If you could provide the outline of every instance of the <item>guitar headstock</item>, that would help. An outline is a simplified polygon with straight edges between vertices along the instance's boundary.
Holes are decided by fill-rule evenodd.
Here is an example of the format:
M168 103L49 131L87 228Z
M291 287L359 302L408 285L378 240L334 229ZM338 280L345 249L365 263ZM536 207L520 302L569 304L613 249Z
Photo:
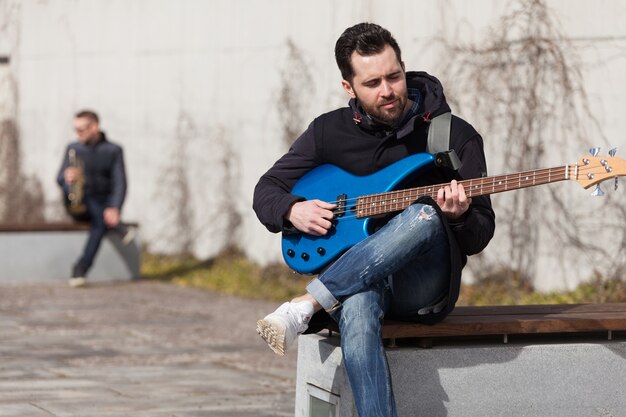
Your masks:
M598 184L608 179L626 175L626 160L618 157L607 157L592 156L588 157L583 157L577 162L577 166L573 168L573 179L582 185L585 189Z

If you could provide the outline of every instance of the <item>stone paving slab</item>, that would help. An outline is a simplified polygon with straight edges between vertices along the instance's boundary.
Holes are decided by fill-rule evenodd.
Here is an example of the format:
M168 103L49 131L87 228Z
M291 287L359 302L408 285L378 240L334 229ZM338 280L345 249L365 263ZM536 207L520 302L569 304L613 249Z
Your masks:
M96 284L84 289L73 289L61 284L0 284L0 417L111 417L115 416L152 417L200 417L293 416L295 403L296 347L284 357L274 355L255 332L256 320L276 308L277 304L222 295L208 291L184 288L161 282L140 281L127 283Z

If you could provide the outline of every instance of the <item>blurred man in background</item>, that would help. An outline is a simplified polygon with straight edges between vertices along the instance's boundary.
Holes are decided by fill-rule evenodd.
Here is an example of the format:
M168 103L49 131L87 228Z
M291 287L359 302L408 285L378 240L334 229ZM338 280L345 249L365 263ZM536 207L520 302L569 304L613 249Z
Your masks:
M68 212L75 220L90 222L89 235L83 251L73 266L71 278L69 282L70 286L76 287L85 286L87 273L92 265L103 238L109 228L122 234L124 243L128 243L132 238L132 232L120 223L120 215L126 192L126 178L122 147L108 141L104 132L100 130L99 117L94 111L84 110L75 114L74 127L78 140L68 145L56 180L63 190L65 205Z

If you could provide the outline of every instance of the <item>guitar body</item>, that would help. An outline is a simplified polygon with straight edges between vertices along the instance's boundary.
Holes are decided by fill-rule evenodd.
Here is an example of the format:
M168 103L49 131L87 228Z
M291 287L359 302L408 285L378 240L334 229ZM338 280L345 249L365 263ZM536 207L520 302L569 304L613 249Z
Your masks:
M338 214L335 218L335 226L324 236L317 236L301 233L282 233L282 251L284 259L288 266L299 273L314 274L319 272L327 265L338 258L347 250L370 235L369 218L356 218L354 207L358 197L395 190L406 180L431 167L434 161L434 156L427 153L415 154L396 162L373 174L364 176L353 175L338 167L329 164L320 166L308 172L294 186L292 193L304 197L308 200L315 199L331 202L345 199L346 209L344 215Z

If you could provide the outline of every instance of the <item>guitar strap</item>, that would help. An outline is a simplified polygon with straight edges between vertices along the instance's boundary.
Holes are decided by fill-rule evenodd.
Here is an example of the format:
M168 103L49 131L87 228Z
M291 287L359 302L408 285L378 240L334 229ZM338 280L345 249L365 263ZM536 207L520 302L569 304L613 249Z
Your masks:
M437 166L443 166L458 172L462 164L454 150L450 150L450 139L451 123L452 117L451 112L447 112L433 118L430 123L428 131L427 146L427 152L436 155L436 160Z
M449 150L449 149L451 118L451 112L447 112L433 118L430 123L427 142L427 151L432 154L443 152Z

